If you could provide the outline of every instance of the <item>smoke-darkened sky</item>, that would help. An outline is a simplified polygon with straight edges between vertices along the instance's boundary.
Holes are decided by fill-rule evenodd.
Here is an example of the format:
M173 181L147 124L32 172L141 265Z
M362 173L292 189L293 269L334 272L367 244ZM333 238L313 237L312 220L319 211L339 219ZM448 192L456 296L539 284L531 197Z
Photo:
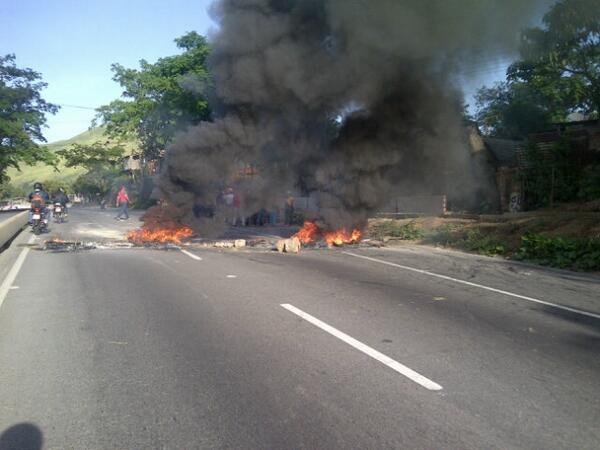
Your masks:
M41 1L5 0L0 3L0 54L16 53L18 65L32 68L41 73L49 85L44 94L48 100L66 106L55 116L50 116L45 134L49 141L67 139L87 129L94 114L93 109L120 96L120 87L111 80L110 64L118 62L128 67L136 67L140 58L152 61L177 51L172 39L193 29L204 35L214 24L206 11L212 0L177 0L166 2L151 0L92 0L84 2L71 0ZM506 58L483 54L470 59L468 74L462 85L466 92L471 95L477 87L502 78L510 57ZM539 20L541 10L532 20ZM80 109L72 106L83 106L92 109Z
M241 164L257 165L261 177L238 187L248 213L272 205L285 190L313 192L318 199L324 220L332 227L356 225L387 201L390 195L447 194L466 203L478 200L465 198L479 190L471 169L461 112L463 100L461 85L472 75L474 61L504 59L516 50L520 29L534 21L542 0L447 0L378 0L222 0L215 2L210 12L220 28L212 38L211 70L214 80L213 106L216 113L215 121L189 129L169 148L166 168L161 181L162 195L187 212L194 203L213 203L222 183L232 183L231 176Z

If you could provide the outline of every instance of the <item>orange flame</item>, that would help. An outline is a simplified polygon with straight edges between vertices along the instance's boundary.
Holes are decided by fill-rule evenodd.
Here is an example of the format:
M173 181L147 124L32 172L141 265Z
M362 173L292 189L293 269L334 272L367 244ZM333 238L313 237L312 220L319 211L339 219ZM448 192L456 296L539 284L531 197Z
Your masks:
M138 229L130 231L127 236L130 241L138 245L142 245L148 243L165 243L181 244L183 239L194 237L194 232L190 227L168 228L154 228L152 229L143 227Z
M302 244L307 244L316 241L321 234L321 232L317 225L313 222L305 221L302 229L299 230L293 237L298 237Z
M333 245L340 246L346 244L355 244L359 242L362 236L361 230L355 229L351 232L348 232L344 227L342 229L330 232L324 232L324 238L325 242L329 245Z
M333 231L322 231L314 222L306 221L305 220L303 228L298 231L294 236L299 238L303 244L308 244L316 241L322 238L329 246L333 245L340 246L346 244L356 244L362 239L362 232L358 229L353 229L351 233L344 228Z

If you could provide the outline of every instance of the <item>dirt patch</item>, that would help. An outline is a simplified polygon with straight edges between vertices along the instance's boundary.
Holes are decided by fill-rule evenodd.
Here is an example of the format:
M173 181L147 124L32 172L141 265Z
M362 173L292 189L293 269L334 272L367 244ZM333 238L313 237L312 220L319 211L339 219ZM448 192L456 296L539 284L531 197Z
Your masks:
M600 243L600 213L585 211L568 211L556 209L514 214L476 216L428 217L395 220L391 219L370 219L366 232L366 237L383 241L388 245L401 245L406 242L445 247L491 256L499 255L505 257L531 260L546 265L583 270L599 270L593 268L600 267L600 257L597 250Z
M387 236L381 234L382 224L393 224L392 227L405 227L412 226L422 232L421 238L413 240L423 243L431 242L429 237L442 229L454 231L458 233L465 233L470 230L477 229L486 235L494 235L503 240L514 243L511 247L519 244L522 236L526 233L538 233L550 236L556 236L578 238L600 238L600 213L551 211L501 215L495 216L474 216L466 218L456 217L423 217L407 219L370 219L367 229L366 236L372 238L381 238Z

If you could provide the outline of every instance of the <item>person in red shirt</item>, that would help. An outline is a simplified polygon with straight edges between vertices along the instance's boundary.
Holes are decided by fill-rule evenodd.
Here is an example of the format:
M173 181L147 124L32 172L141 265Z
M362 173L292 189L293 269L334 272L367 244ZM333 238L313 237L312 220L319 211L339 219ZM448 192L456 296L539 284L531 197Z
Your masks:
M130 202L125 186L121 186L121 188L118 193L116 199L116 206L121 208L115 219L120 220L127 220L129 217L128 211L128 207ZM123 215L126 217L123 219Z

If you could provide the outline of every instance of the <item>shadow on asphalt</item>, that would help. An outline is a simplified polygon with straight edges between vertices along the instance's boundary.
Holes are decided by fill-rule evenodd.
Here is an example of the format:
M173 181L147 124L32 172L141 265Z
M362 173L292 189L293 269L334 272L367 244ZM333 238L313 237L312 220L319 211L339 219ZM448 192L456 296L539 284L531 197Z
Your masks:
M5 430L0 436L0 450L41 450L43 443L43 435L40 429L36 425L29 423L20 423Z
M600 336L595 336L585 333L578 333L569 340L570 344L584 351L591 352L598 355L600 348Z
M583 326L589 329L598 334L597 338L600 342L600 319L595 318L568 311L562 310L548 306L542 306L542 310L547 314L561 319L569 322L578 324Z

